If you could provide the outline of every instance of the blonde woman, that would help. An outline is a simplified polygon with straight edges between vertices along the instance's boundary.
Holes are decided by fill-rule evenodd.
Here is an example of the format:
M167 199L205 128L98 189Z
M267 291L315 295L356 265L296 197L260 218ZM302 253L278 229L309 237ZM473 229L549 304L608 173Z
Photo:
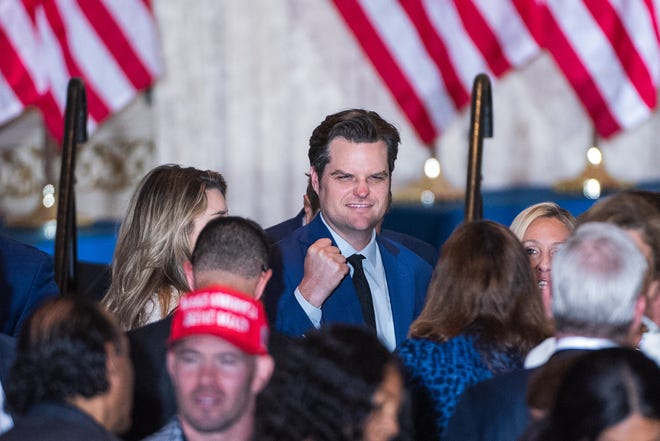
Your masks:
M510 228L523 245L532 266L547 315L551 316L551 260L559 245L565 241L574 229L576 221L572 214L553 202L541 202L525 209L518 214L513 221Z
M174 165L162 165L152 170L143 178L130 202L127 213L120 228L113 259L111 285L101 304L117 316L124 331L136 328L163 318L176 307L181 294L190 290L184 274L183 263L190 259L196 239L203 228L210 219L228 214L225 198L226 183L222 175L212 171Z

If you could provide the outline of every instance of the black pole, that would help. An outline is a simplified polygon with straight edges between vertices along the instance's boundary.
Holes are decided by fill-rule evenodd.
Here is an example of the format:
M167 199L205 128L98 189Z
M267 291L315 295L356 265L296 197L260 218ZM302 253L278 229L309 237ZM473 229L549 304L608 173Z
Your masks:
M83 81L78 78L73 78L68 82L67 97L64 124L64 131L57 212L57 225L55 241L55 278L62 295L67 295L75 292L77 288L77 243L76 220L75 191L75 156L77 144L87 140L87 106L85 90Z
M464 222L482 219L483 215L483 202L481 192L481 170L483 143L483 137L493 137L493 115L491 87L489 77L484 73L477 75L474 81L471 105L471 120L469 142L469 151Z

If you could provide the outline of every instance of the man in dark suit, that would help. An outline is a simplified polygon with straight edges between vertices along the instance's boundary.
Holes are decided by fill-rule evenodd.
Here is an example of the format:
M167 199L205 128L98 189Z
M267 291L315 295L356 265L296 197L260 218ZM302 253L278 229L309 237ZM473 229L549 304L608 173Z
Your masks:
M452 441L498 441L519 439L533 417L542 417L553 406L555 396L564 374L578 357L586 351L621 345L632 346L638 344L635 340L644 310L647 279L647 261L628 234L614 225L602 223L588 223L579 227L554 256L552 262L553 284L553 300L552 305L558 348L545 364L537 368L509 373L478 384L468 389L461 397L445 434L445 439Z
M309 223L279 242L272 258L274 275L264 296L271 324L275 329L292 336L299 336L323 323L339 322L365 325L373 328L383 343L392 351L406 336L410 325L422 309L432 269L428 263L407 248L376 233L376 227L382 220L388 208L391 194L391 177L400 141L398 131L374 112L354 109L327 116L311 135L309 152L311 182L320 202L320 214Z
M15 417L14 427L0 437L2 441L40 440L45 441L117 441L113 434L125 429L130 421L130 407L132 402L133 372L128 349L128 342L117 321L94 301L80 296L67 296L51 299L39 306L27 320L19 335L16 357L5 389L8 408Z
M22 323L32 310L40 304L44 299L59 295L59 290L55 282L53 263L51 256L33 247L4 236L0 234L0 332L9 335L17 335Z
M195 289L221 285L254 295L255 299L260 298L272 272L268 267L269 242L261 227L252 221L238 217L220 217L209 222L198 236L191 260L184 267L189 285ZM172 315L164 319L127 332L131 345L131 355L135 368L135 383L133 417L133 424L130 430L122 437L126 440L139 440L159 429L168 422L178 409L171 381L166 369L167 339L170 333ZM276 348L270 348L271 352L276 353ZM268 345L273 345L272 338Z

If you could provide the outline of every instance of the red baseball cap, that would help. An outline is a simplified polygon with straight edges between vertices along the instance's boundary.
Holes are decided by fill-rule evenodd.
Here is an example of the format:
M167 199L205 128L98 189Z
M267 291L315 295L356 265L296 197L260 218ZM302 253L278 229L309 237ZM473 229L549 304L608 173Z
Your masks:
M174 313L168 345L187 337L201 335L213 335L229 342L246 353L256 355L262 355L267 354L268 325L266 316L262 303L237 290L222 286L213 286L191 292L182 296L178 306Z

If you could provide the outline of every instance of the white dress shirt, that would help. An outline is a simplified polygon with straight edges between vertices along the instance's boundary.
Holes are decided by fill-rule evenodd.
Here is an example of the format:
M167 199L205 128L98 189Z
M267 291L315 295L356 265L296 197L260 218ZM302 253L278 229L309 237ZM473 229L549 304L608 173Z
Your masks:
M383 344L392 352L396 347L396 341L393 317L385 273L379 248L376 240L376 234L374 229L370 242L361 250L356 250L346 241L331 229L323 218L322 214L318 214L330 232L342 255L348 257L356 253L362 254L365 258L363 262L363 268L371 291L376 322L377 335ZM293 292L297 300L314 326L318 329L322 318L322 310L313 306L303 297L298 288ZM349 264L351 277L353 273L353 267Z
M0 382L0 435L13 427L13 422L10 416L4 412L4 391Z

